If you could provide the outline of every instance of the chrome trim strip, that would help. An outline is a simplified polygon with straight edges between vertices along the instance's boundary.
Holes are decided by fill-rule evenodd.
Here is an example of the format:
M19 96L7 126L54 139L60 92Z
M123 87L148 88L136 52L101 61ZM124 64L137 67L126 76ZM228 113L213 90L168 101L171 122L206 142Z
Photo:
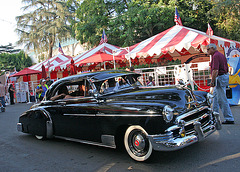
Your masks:
M65 140L77 142L87 144L99 146L105 147L112 148L116 149L116 146L113 146L105 145L101 143L88 141L79 139L65 137L59 136L55 136L55 138L64 139Z
M206 114L204 114L201 116L193 120L189 121L186 122L185 120L185 125L183 126L187 126L193 124L195 122L197 122L207 117L208 116L210 115L208 114L204 113ZM179 124L172 126L165 130L166 132L178 129L182 128L177 125Z
M47 131L46 136L48 138L52 138L53 136L53 122L51 118L51 116L49 112L43 108L40 108L40 109L44 114L46 116L49 118L49 121L46 121L46 133Z
M84 117L85 116L87 117L92 116L107 117L115 117L113 116L120 117L158 117L163 115L157 114L152 115L154 114L141 114L143 115L139 114L62 114L65 116L80 116Z
M96 114L62 114L65 116L84 116L82 117L89 116L87 117L91 116L94 117L92 116L96 116Z
M203 110L208 109L208 106L204 106L199 108L198 108L184 114L179 116L179 117L176 118L176 122L179 123L177 122L185 118L194 114Z

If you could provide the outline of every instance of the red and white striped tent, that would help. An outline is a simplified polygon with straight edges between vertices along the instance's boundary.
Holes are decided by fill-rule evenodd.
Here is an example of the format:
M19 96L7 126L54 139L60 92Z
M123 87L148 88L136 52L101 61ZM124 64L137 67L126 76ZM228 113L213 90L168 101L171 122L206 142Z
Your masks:
M134 45L129 47L129 53L125 50L118 55L125 55L125 58L129 59L130 58L135 59L137 56L138 58L142 57L144 58L149 56L159 58L157 57L162 57L166 55L173 57L179 57L185 55L198 54L196 53L205 52L206 54L206 46L210 42L216 44L220 49L226 47L235 47L240 48L240 42L234 41L219 37L214 35L210 37L204 32L183 26L176 25L162 32L143 41Z
M45 66L46 70L46 71L50 71L54 70L55 66L59 65L59 64L68 60L72 58L73 57L65 55L61 54L59 54L55 56L40 63L34 65L28 68L35 70L40 70L41 72L42 68L42 63Z
M83 53L75 57L73 57L74 63L77 64L77 65L75 66L79 66L78 62L91 56L96 54L100 52L104 52L108 54L111 54L112 55L114 50L118 50L120 48L117 46L106 43L102 43L104 44L98 45L98 46ZM55 66L53 70L55 69L57 70L62 69L60 70L66 69L69 65L70 67L71 61L71 59L70 59L66 61L59 64L60 65Z

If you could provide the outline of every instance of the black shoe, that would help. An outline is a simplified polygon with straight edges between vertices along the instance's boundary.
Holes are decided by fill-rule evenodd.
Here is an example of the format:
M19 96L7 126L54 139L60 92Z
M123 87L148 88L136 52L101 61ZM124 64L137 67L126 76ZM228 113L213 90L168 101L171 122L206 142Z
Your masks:
M234 121L228 121L226 120L221 123L223 124L234 124Z

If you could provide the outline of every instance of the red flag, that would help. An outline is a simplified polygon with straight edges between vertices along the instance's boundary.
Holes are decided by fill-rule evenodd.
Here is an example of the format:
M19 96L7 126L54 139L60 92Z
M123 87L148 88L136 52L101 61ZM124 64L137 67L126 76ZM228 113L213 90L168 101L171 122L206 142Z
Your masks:
M107 37L105 33L105 30L103 28L103 32L100 43L98 44L100 45L107 42L108 41Z
M60 43L59 41L59 46L58 50L61 54L65 55L64 54L63 50Z
M182 23L181 19L177 10L177 7L175 7L175 16L174 20L176 23L176 25L180 25L183 26Z
M208 28L206 34L210 36L214 35L213 34L213 31L209 23L208 24Z

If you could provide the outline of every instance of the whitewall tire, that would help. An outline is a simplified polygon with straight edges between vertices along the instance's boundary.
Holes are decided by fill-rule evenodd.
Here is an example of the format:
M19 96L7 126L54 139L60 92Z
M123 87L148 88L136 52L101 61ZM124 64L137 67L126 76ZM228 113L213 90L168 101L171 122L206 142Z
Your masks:
M151 156L152 152L152 145L149 140L146 136L148 135L146 131L140 126L130 126L126 131L124 137L124 144L126 149L128 153L131 157L132 158L137 161L144 161L148 159Z
M39 140L44 140L44 136L35 135L35 137Z

